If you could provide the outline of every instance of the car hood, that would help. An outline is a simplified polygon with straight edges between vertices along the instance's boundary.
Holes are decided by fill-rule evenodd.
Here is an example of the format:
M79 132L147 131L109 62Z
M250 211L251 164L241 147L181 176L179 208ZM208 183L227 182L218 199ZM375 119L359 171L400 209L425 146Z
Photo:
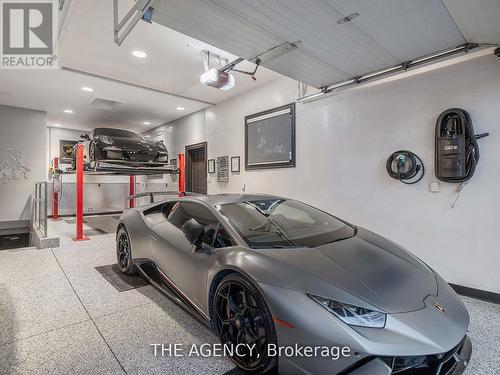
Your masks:
M309 280L312 275L317 281L317 286L312 289L310 282L306 282L306 292L313 293L346 302L345 296L328 295L333 289L324 287L325 283L352 294L358 300L364 301L380 310L390 313L397 313L413 311L425 308L424 299L430 295L437 295L438 289L435 276L423 263L394 243L382 237L364 229L360 228L356 236L336 242L313 248L298 248L266 250L266 255L287 264L297 271L305 274L304 280ZM294 278L300 278L297 272Z

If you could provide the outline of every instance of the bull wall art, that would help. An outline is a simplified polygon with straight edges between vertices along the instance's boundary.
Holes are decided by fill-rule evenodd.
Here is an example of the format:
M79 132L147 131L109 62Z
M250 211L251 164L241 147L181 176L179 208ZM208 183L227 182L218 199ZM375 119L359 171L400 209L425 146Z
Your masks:
M31 170L23 164L23 153L19 151L14 148L7 148L5 152L1 154L0 161L0 181L4 184L21 179L21 178L28 179L28 172Z

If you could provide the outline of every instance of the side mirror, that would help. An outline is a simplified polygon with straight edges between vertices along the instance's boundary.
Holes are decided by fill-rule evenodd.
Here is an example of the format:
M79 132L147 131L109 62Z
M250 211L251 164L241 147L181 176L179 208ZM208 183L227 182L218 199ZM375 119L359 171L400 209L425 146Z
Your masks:
M205 233L204 227L195 220L190 218L182 227L182 231L189 242L194 245L197 249L200 247L202 239Z

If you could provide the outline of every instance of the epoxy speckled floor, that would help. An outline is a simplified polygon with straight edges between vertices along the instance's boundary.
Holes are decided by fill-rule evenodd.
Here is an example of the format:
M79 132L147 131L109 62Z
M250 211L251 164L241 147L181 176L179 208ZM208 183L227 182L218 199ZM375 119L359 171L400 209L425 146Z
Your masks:
M56 249L13 251L0 251L0 374L201 374L222 374L234 367L229 360L220 358L170 357L154 357L150 344L176 342L188 345L209 342L217 342L217 338L205 327L192 318L149 285L120 293L104 279L94 267L115 263L114 234L91 237L90 241L76 243L71 240L75 226L60 221L49 223L51 232L61 235L61 247ZM500 305L464 298L471 315L470 334L473 344L473 355L466 375L500 375Z

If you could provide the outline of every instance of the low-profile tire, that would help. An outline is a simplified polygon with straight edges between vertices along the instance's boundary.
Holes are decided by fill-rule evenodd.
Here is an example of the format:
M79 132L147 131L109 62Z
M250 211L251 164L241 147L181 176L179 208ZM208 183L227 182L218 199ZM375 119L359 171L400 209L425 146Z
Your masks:
M96 147L94 141L90 141L89 146L89 152L88 159L86 163L84 163L84 170L91 170L92 166L96 163L94 163L96 158L95 155L96 152L95 147Z
M121 272L128 275L133 274L136 272L135 266L132 258L131 245L130 238L127 231L125 227L121 227L117 233L116 242L116 246L117 264Z
M277 345L277 338L272 316L264 299L257 287L248 279L237 273L231 273L220 282L213 296L212 311L213 325L216 333L222 344L230 344L234 346L238 344L257 344L252 352L249 351L242 357L236 355L230 358L244 373L253 374L262 374L277 369L277 357L268 356L268 344ZM259 356L254 355L259 352Z

